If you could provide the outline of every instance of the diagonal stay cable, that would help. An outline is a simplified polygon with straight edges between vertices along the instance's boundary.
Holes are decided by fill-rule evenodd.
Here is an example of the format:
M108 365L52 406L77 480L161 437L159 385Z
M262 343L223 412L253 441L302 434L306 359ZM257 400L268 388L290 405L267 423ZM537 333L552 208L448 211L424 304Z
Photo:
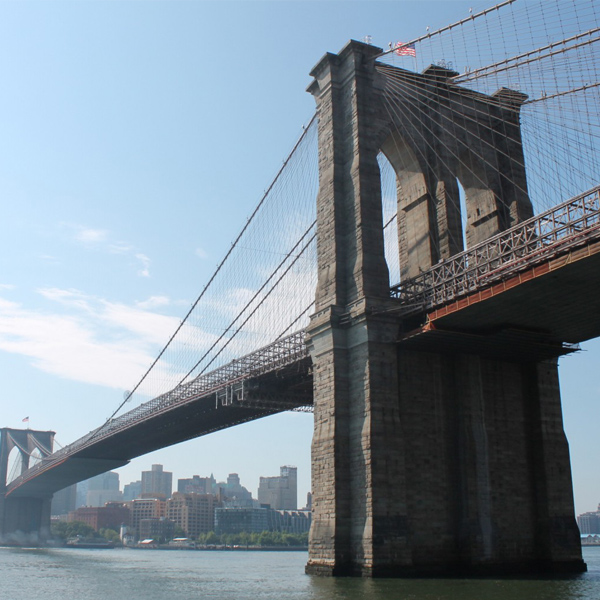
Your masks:
M316 119L316 112L302 131L301 135L282 165L275 177L267 189L228 251L217 267L215 271L179 325L169 339L156 358L132 390L126 395L124 399L113 413L107 418L105 422L92 433L92 438L108 424L129 400L151 372L186 323L188 319L195 309L218 274L257 214L299 147L307 135Z
M295 324L299 321L307 314L309 310L314 307L315 302L313 299L310 304L289 324L285 330L284 330L277 336L275 341L282 339Z
M207 369L225 349L241 329L255 313L268 297L291 268L303 254L315 238L316 234L315 232L296 256L294 253L316 224L315 220L286 255L271 274L242 309L237 316L203 355L180 381L178 385L182 385L184 381L188 378L207 356L232 328L252 303L272 280L281 268L291 256L295 256L275 283L227 341L204 367L197 377L205 373Z
M424 35L402 44L398 47L402 48L424 41L448 31L456 27L464 25L471 22L476 19L494 11L514 3L517 0L505 0L505 1L475 14L472 14L468 17L433 32L429 32ZM398 48L392 48L381 53L374 58L377 59L388 54L395 52Z
M542 60L555 56L580 47L586 46L598 41L598 37L588 40L584 42L554 51L554 48L596 33L600 31L600 27L596 27L589 30L530 51L503 60L468 72L454 77L453 82L460 84L475 80L481 77L487 77L508 69L519 68L525 64ZM541 53L546 51L546 55ZM537 52L538 56L532 56L536 54Z

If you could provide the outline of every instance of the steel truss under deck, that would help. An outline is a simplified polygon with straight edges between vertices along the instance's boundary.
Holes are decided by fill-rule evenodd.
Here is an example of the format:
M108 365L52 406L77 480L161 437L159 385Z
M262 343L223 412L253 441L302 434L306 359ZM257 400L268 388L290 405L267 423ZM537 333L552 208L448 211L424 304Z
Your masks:
M591 190L515 226L432 267L418 276L390 288L392 296L401 300L402 308L397 312L401 315L422 312L441 306L486 287L515 273L526 270L533 266L600 237L600 185Z
M168 411L213 395L215 399L215 407L232 405L235 401L236 406L243 406L248 397L247 393L248 389L247 382L297 363L308 357L308 351L304 342L305 332L299 331L229 363L206 374L198 376L190 382L182 384L118 417L110 420L71 444L44 458L23 475L28 479L75 454L81 450L142 422L156 417ZM285 399L268 401L264 403L248 402L250 408L266 408L270 410L309 410L301 396L295 396L289 402ZM18 484L22 476L13 481L11 487Z

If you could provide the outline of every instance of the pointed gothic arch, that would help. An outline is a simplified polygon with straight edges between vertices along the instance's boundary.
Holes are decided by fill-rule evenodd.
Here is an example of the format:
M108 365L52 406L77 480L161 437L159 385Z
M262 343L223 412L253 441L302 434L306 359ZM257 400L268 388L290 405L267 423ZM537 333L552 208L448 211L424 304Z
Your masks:
M454 85L451 78L457 73L441 67L431 66L421 74L381 65L375 79L382 93L373 97L377 100L377 144L393 166L398 180L398 229L401 279L414 277L431 266L464 250L463 238L470 247L532 216L533 210L527 191L519 118L520 105L526 97L518 92L502 89L489 97ZM462 214L458 181L465 192L466 214Z

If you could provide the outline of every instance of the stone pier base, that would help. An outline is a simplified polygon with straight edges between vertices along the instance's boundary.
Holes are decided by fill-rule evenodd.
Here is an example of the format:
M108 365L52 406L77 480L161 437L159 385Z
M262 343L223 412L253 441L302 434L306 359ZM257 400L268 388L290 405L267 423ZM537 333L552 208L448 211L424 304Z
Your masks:
M372 409L345 424L346 441L335 441L351 450L329 456L329 463L340 473L358 470L357 456L367 447L372 454L378 454L378 469L386 468L394 480L375 479L371 466L363 465L366 473L336 480L337 510L322 511L323 499L315 487L313 524L307 574L384 577L485 576L580 573L587 569L581 555L579 531L575 520L568 446L563 429L556 361L519 363L472 356L398 350L397 428L386 437L384 424L391 412ZM317 451L323 444L318 435L326 431L320 421L322 412L317 410L314 447ZM373 516L374 506L385 504L389 515ZM365 422L381 434L370 437Z

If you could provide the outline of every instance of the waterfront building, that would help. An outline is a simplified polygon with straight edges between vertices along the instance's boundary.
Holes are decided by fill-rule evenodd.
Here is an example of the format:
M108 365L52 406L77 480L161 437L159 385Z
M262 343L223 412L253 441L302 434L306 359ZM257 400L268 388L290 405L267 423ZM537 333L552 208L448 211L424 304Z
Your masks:
M122 525L129 525L131 514L129 507L125 503L111 502L102 507L80 507L68 514L67 521L70 522L79 521L88 525L96 531L105 528L112 529L116 531L120 531Z
M240 533L244 532L253 533L259 533L268 529L268 525L267 508L222 507L215 508L215 531L218 535L226 533Z
M186 536L196 539L200 533L206 533L214 529L215 497L211 494L183 493L175 492L172 497L166 504L166 517L172 521L183 530Z
M141 519L160 519L161 517L165 517L166 508L166 504L165 500L157 498L139 498L131 501L129 504L131 511L131 527L139 534L139 527Z
M164 517L160 518L141 519L139 523L139 540L151 539L156 540L162 543L169 541L174 538L175 528L175 523L169 519Z
M311 522L311 511L303 511L275 510L264 506L259 508L227 507L220 507L215 509L215 530L216 534L231 533L259 533L265 531L277 531L285 533L305 533L309 531Z
M581 535L588 534L600 534L600 504L597 511L589 512L581 514L577 517L577 521Z
M307 533L310 529L312 512L305 510L292 511L267 509L267 515L268 531L277 531L285 533Z
M135 531L131 527L126 525L122 525L120 529L120 538L123 545L128 546L135 544Z
M292 466L281 466L279 477L260 477L258 492L258 500L261 505L269 505L272 509L285 510L297 510L297 468Z

